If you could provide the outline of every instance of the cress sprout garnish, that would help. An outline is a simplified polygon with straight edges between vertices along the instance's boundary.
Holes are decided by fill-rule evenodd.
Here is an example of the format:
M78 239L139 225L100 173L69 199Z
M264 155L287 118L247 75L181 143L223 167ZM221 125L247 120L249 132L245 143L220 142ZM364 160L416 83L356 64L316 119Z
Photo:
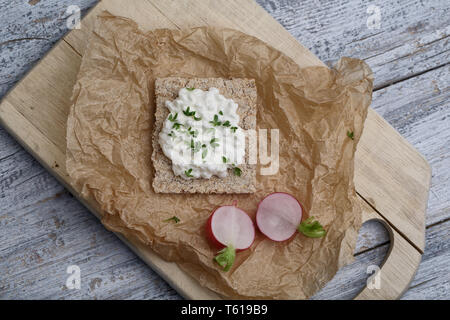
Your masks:
M176 223L177 223L181 220L177 217L175 216L172 217L165 220L163 220L163 222L167 222L174 221Z
M195 115L195 111L190 111L190 107L188 106L186 110L183 110L183 114L189 117Z
M178 116L178 113L176 113L174 117L172 114L169 114L169 118L168 116L169 121L174 122L175 122Z
M185 175L188 177L193 177L192 173L191 175L193 169L191 168L185 171Z
M208 151L208 150L205 145L202 145L202 150L203 148L202 155L202 159L205 159L207 155Z
M212 124L214 125L212 126L219 126L223 123L219 121L218 120L218 115L216 115L218 114L214 115L213 121L208 122Z
M236 252L232 245L228 245L230 246L226 247L220 251L219 251L217 256L215 256L214 260L222 267L224 271L228 271L230 269L234 262L236 254Z
M347 131L347 135L350 139L354 140L354 132L352 131Z
M200 151L201 147L201 143L200 141L194 142L193 138L192 140L191 138L190 147L193 151L195 153L199 151Z
M322 237L326 235L326 231L323 227L318 221L314 221L314 217L309 217L309 218L302 222L301 223L298 228L298 231L308 237L314 238L318 238Z
M214 148L219 146L219 144L217 142L220 140L217 138L212 138L210 141L211 146L214 147Z
M192 129L190 126L188 129L188 133L194 137L194 138L198 136L198 131L196 130L192 130Z

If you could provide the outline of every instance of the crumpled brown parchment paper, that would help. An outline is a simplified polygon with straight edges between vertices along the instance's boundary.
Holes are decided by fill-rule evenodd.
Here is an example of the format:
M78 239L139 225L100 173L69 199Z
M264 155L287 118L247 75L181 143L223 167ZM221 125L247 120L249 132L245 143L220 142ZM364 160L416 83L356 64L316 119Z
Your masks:
M145 243L166 260L173 261L203 285L229 298L292 299L308 298L332 278L339 268L352 261L357 234L361 224L361 210L357 201L353 180L355 152L371 100L372 74L365 62L343 57L333 70L323 67L300 68L288 57L258 39L235 30L203 27L187 30L153 30L144 34L133 21L103 12L98 18L81 65L73 96L73 102L67 124L67 170L78 193L101 209L103 223L108 228ZM154 109L154 78L168 76L195 77L252 78L256 80L258 92L257 128L280 129L280 169L277 175L257 176L257 192L251 195L155 194L151 186L153 176L151 139ZM213 260L216 250L206 241L205 222L215 206L229 204L234 200L253 217L258 203L264 196L275 191L284 191L292 194L302 202L309 216L315 216L329 232L325 238L311 239L298 234L287 242L275 243L258 234L252 248L239 254L231 271L223 272ZM162 222L174 214L182 220L178 224ZM354 141L347 136L347 131L354 131Z

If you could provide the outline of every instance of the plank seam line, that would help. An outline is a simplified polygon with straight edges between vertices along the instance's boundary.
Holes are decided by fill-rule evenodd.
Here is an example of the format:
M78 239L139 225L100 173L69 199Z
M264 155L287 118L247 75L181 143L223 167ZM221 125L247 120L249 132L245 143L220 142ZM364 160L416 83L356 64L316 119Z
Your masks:
M65 151L67 150L61 150L59 146L42 132L42 130L35 125L19 110L11 103L5 98L5 99L0 105L4 103L5 102L11 105L14 110L28 122L29 126L30 126L36 129L36 130L45 138L43 139L48 141L57 148L58 152L59 150L65 157ZM22 141L22 139L17 135L13 129L8 126L2 117L0 117L0 125L3 125L12 136L16 138L16 140ZM25 149L26 150L31 149L28 145L25 148L25 141L23 141L23 145L21 142L21 144ZM34 151L33 153L29 152L34 156ZM33 66L32 71L34 68ZM21 79L20 82L22 81Z
M20 38L7 40L3 42L0 43L0 47L7 44L22 41L28 41L37 40L50 41L50 39L41 37L23 37L25 38Z
M358 195L375 211L389 224L389 226L402 236L402 237L422 255L423 253L423 251L413 243L410 239L406 237L406 235L402 232L394 225L377 209L369 202L357 191L355 190Z
M411 289L418 287L434 280L438 278L437 277L433 277L432 279L425 280L409 287L408 290Z
M64 42L78 55L81 57L82 57L81 53L78 52L65 38L64 36L62 39L63 43Z
M354 257L356 257L362 254L364 254L373 250L377 249L386 245L390 243L390 239L389 241L386 241L381 243L374 246L361 251L355 254L354 253Z
M436 66L426 70L412 74L411 75L400 78L399 79L386 82L386 83L374 88L373 91L374 92L399 83L405 81L406 81L412 78L420 76L424 74L444 67L450 64L450 62L448 62L441 65Z
M446 218L444 218L444 219L433 223L427 226L426 225L426 229L428 229L436 226L440 224L446 223L446 222L450 221L450 217Z
M0 162L1 162L15 155L21 151L23 150L21 149L19 149L14 152L2 158L0 158Z

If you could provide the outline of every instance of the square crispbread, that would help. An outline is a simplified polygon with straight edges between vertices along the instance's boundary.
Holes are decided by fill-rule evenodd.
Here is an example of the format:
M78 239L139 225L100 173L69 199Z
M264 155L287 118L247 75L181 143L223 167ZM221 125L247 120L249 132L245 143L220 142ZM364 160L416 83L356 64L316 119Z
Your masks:
M256 191L256 165L252 165L248 164L248 142L246 146L245 164L238 166L242 169L241 176L237 176L233 174L232 169L228 169L228 173L225 178L221 178L214 176L209 179L191 179L187 180L173 174L171 160L164 155L159 143L159 134L168 115L169 111L165 105L166 100L172 101L178 97L179 90L184 87L193 87L204 90L208 90L212 87L217 88L221 94L228 98L233 99L238 105L237 112L240 118L239 126L245 130L251 129L256 130L257 94L255 81L251 79L233 79L229 80L220 78L196 78L192 79L171 77L173 78L158 78L155 82L155 95L156 99L155 122L154 130L152 140L153 150L152 159L155 170L155 175L153 181L153 188L156 193L252 193Z

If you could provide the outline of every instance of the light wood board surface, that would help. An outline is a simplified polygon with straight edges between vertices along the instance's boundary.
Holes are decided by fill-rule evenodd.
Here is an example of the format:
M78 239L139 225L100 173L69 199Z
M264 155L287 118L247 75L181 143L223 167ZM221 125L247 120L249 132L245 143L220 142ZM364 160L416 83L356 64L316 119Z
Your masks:
M377 203L376 200L375 203ZM388 208L389 208L389 207L388 206Z

